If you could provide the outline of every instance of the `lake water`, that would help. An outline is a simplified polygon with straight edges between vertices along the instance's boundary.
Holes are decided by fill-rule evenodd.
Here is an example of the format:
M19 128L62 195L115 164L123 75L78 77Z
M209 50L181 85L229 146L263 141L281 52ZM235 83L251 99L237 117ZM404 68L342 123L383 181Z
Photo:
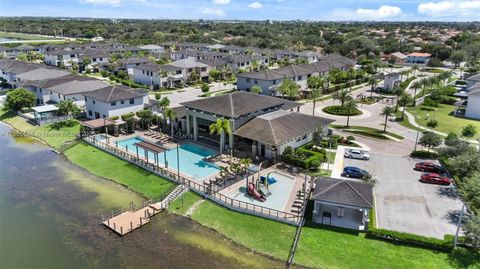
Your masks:
M29 138L15 139L9 136L1 136L0 141L0 269L34 269L134 268L283 268L284 264L253 253L244 248L232 243L218 234L195 223L189 219L165 212L155 216L149 224L123 238L119 237L99 224L99 216L115 208L126 206L131 200L138 204L143 199L136 194L106 180L93 176L58 156L47 147ZM10 130L8 126L0 122L0 133Z

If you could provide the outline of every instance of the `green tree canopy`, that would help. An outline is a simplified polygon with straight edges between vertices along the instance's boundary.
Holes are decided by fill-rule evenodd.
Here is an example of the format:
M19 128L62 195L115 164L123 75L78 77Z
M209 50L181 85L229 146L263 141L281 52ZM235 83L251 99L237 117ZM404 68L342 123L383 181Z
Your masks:
M22 88L18 88L8 92L6 98L5 103L5 107L14 111L18 111L22 109L23 108L29 108L35 105L35 103L36 97L34 93L28 90Z

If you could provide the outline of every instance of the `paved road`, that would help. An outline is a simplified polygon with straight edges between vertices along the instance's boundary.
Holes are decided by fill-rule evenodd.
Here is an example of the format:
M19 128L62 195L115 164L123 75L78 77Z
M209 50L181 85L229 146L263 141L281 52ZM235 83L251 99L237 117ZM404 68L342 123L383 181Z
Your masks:
M345 166L350 165L357 166L368 171L372 171L378 182L374 188L374 192L376 203L377 227L387 229L433 237L442 238L446 234L454 234L456 230L456 224L462 205L460 201L454 193L454 189L450 187L425 184L418 181L421 173L413 170L413 165L421 160L398 156L371 153L371 160L365 161L346 159L343 161Z
M171 103L171 107L176 107L180 105L180 103L195 100L203 98L199 96L203 94L200 88L187 87L181 90L172 91L167 93L160 93L164 96L169 98ZM234 87L232 84L223 85L223 83L212 83L210 88L210 92L214 92L213 93L221 91L230 90ZM151 94L150 98L154 98L154 94Z

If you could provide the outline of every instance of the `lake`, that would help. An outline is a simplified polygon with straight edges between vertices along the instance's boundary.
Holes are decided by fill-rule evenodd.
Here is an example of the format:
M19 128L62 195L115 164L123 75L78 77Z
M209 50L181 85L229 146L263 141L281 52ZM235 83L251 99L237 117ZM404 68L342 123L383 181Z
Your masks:
M71 269L96 268L262 268L284 268L284 263L261 256L235 244L213 231L195 223L189 219L166 212L156 215L149 224L121 238L100 224L100 215L120 207L127 207L131 200L138 205L143 199L139 195L109 181L92 175L81 169L54 153L46 146L30 138L14 138L5 134L11 129L7 124L0 123L0 153L0 269L46 269L67 268Z

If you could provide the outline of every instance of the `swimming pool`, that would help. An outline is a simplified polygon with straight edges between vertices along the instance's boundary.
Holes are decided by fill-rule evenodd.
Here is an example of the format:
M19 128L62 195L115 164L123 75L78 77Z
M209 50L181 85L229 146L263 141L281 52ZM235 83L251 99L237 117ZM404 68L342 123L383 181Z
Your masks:
M271 193L271 195L267 197L266 201L262 202L255 199L246 192L246 186L242 186L239 188L228 193L227 196L234 199L253 204L260 205L265 207L282 211L285 208L286 204L290 197L293 187L295 178L276 172L271 172L268 176L274 178L278 181L273 184L269 185L269 190Z
M199 180L202 180L214 174L218 173L220 169L217 165L204 161L203 159L214 155L215 151L195 144L187 143L189 144L184 144L179 147L180 172L188 175ZM177 148L172 148L174 149L167 150L163 153L158 154L159 163L164 165L167 163L169 168L177 170ZM128 147L128 151L136 155L136 146L133 144L144 141L149 142L141 137L134 137L122 141L118 141L118 147L125 149ZM139 147L138 152L141 157L148 157L149 162L154 163L155 155L153 152L149 152L145 156L145 151Z

